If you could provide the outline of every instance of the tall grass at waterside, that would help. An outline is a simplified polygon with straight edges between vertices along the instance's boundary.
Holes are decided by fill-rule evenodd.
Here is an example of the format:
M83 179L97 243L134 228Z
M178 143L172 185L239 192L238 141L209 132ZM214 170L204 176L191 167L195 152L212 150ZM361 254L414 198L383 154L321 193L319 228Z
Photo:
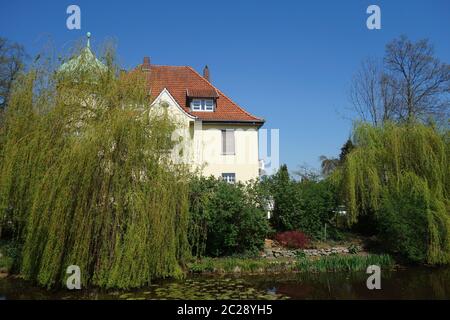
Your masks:
M371 254L367 255L359 255L327 256L316 259L299 258L297 262L297 269L302 272L318 272L341 271L359 271L366 270L369 265L376 265L383 267L392 268L394 265L394 260L389 255L383 254L380 255Z

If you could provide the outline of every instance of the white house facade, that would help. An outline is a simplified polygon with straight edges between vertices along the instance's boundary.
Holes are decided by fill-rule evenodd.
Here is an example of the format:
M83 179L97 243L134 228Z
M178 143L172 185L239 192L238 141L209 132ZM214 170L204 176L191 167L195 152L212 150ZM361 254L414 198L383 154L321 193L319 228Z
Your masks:
M239 181L243 182L253 179L257 179L260 175L260 166L258 144L258 130L264 124L264 120L249 113L235 103L209 82L209 70L206 66L202 76L189 66L162 66L150 64L150 59L146 57L143 63L137 67L146 73L150 94L154 99L151 105L152 108L167 108L169 112L180 125L177 135L182 137L182 142L179 147L183 149L181 159L206 176L212 175L223 179L231 183ZM179 155L179 150L175 150L174 154Z

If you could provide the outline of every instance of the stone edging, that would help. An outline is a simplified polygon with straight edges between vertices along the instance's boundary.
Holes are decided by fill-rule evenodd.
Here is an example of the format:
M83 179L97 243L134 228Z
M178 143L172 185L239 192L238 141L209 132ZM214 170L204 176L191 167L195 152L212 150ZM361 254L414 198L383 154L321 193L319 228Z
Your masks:
M325 249L303 249L291 250L279 248L268 248L264 249L264 253L260 256L270 259L279 258L294 258L302 253L307 256L328 256L334 254L349 254L349 248L345 247L332 247ZM362 250L358 247L358 251Z

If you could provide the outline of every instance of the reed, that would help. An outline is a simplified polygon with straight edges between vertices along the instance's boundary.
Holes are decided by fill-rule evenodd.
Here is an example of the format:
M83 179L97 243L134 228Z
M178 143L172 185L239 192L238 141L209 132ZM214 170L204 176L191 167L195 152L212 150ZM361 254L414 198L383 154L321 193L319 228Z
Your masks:
M377 265L381 267L390 268L394 267L394 260L388 255L383 254L381 255L370 254L368 255L345 255L327 256L316 259L299 258L297 262L297 269L302 272L327 272L331 271L335 272L340 271L359 271L366 270L369 265Z

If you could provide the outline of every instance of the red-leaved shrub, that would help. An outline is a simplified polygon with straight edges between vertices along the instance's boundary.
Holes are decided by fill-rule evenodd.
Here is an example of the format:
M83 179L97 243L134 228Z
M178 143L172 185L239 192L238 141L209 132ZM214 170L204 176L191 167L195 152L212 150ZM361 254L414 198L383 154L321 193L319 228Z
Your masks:
M309 244L310 240L303 232L297 231L285 231L287 232L282 232L275 235L275 240L282 245L289 248L302 249L306 248Z

